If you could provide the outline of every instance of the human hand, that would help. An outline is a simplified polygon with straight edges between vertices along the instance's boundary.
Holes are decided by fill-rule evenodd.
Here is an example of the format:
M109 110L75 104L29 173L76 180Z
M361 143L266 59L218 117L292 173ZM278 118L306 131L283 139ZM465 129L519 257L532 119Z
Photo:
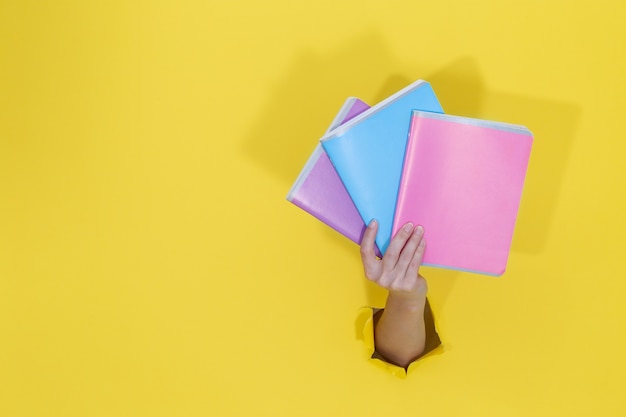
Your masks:
M424 296L427 290L427 285L425 279L419 275L419 271L426 245L424 237L424 230L422 226L415 227L410 223L405 224L392 239L385 254L382 259L377 258L374 251L375 239L379 224L374 220L368 226L363 237L360 251L366 277L395 295L420 295Z

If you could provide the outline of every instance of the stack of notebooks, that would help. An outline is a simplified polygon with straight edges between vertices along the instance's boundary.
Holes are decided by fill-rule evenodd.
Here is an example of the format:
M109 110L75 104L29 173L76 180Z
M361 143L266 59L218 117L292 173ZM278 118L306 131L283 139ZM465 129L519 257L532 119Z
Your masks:
M432 88L427 82L419 80L372 107L355 98L348 98L300 173L289 193L287 199L355 242L360 244L366 225L375 218L379 225L376 243L379 256L383 256L395 232L407 222L424 226L427 245L423 260L424 265L498 276L505 272L533 139L531 132L523 126L445 114Z

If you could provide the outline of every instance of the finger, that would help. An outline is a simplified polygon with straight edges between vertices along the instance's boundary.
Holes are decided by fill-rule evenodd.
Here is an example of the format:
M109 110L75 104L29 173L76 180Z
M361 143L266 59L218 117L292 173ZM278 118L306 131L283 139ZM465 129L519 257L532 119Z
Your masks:
M422 263L422 262L426 247L426 241L422 233L421 239L418 245L411 261L407 269L406 273L406 277L409 278L417 277L419 274L419 269Z
M411 235L409 239L402 250L399 258L395 268L396 273L400 276L404 277L407 273L407 269L412 261L420 243L422 240L424 228L419 225L414 228Z
M407 241L410 237L413 229L413 225L409 222L404 225L396 234L392 239L383 258L384 270L390 270L394 269L397 263L400 254Z
M376 220L372 220L367 227L363 236L360 247L360 252L364 268L365 274L368 279L374 280L378 278L379 261L376 257L374 248L375 246L375 239L378 228L378 224Z

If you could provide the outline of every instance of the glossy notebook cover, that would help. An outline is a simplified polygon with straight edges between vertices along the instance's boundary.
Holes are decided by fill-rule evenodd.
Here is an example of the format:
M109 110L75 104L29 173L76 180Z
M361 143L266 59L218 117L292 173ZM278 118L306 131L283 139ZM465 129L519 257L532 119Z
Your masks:
M415 111L412 116L411 124L394 222L394 233L404 224L410 221L424 226L427 245L423 261L427 265L498 276L505 272L533 139L532 133L526 127L476 119Z
M318 144L291 189L286 199L306 211L337 231L356 243L360 244L365 227L365 225L338 175L320 144ZM367 104L356 98L348 98L330 126L327 132L348 121L369 108Z
M365 224L374 219L378 220L379 226L376 242L383 254L388 246L391 235L396 202L410 122L411 112L415 109L442 113L443 111L431 87L427 82L420 80L398 92L329 133L321 139L324 148L349 193Z

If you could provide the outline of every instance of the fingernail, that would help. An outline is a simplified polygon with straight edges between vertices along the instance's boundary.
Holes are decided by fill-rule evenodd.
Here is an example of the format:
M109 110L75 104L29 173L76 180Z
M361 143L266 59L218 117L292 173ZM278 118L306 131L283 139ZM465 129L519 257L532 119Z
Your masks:
M410 223L405 224L403 228L403 230L407 232L411 232L413 228L413 224L409 222Z
M422 235L424 231L424 228L420 225L418 225L416 229L416 233L420 235Z
M372 219L369 224L368 226L369 228L373 228L377 223L378 222L374 219Z

